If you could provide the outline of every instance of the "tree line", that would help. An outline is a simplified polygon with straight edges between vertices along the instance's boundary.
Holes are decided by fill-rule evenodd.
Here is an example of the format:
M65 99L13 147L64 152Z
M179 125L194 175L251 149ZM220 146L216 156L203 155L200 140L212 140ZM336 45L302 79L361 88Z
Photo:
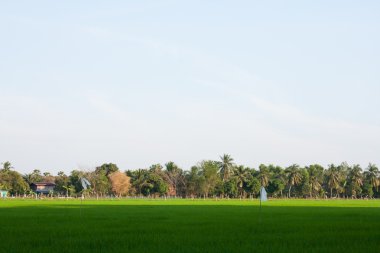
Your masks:
M36 194L30 189L31 184L41 182L55 183L54 191L49 194L53 196L74 197L81 196L82 194L94 197L117 196L181 197L194 198L208 198L212 197L225 198L253 198L258 196L261 186L265 187L269 197L276 198L380 198L380 175L378 167L371 163L364 170L358 165L351 165L344 163L337 165L332 164L325 168L318 164L302 167L296 164L284 168L280 166L261 164L257 169L235 164L233 159L229 154L224 154L219 161L205 160L193 166L188 170L183 170L173 162L169 162L164 165L156 164L144 169L122 171L113 163L104 164L91 171L74 170L67 176L62 170L55 176L48 172L43 173L39 170L34 170L30 173L22 175L14 170L10 162L5 162L0 170L0 190L7 190L11 196L31 196ZM87 178L92 186L84 191L80 182L83 177Z

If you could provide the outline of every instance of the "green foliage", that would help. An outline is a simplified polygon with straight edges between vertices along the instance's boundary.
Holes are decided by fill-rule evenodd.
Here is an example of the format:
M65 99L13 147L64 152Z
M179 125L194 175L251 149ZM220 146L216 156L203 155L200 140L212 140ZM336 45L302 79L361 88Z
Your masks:
M279 166L269 165L268 167L271 177L271 179L267 188L268 194L274 197L283 197L283 190L285 189L287 180L285 173L285 170Z
M267 188L268 193L272 196L275 197L282 197L282 193L285 188L285 184L284 181L278 178L273 178L275 179L271 180Z
M321 165L315 164L303 167L295 164L284 169L279 166L261 164L257 170L240 165L235 165L231 156L227 154L220 157L221 161L206 160L199 163L188 171L180 169L174 162L167 162L164 167L160 164L153 164L147 169L125 171L130 178L131 185L128 194L132 195L158 197L157 196L202 198L207 197L231 197L248 198L257 195L261 186L265 186L269 197L280 198L284 197L307 198L351 198L380 197L380 170L372 163L364 170L358 165L349 166L346 162L339 165L330 164L326 170ZM113 195L111 180L108 176L119 170L116 164L110 163L104 164L91 171L74 170L68 175L61 171L55 176L48 172L41 174L40 170L35 169L31 174L25 174L21 179L19 174L12 170L11 162L5 162L0 172L0 187L8 190L12 193L19 194L23 193L30 194L29 184L39 182L46 181L55 183L54 195L79 196L83 193L80 178L85 177L92 183L86 194L98 197Z
M149 178L148 180L149 182L152 186L151 190L148 192L148 196L150 194L157 194L160 196L166 195L166 194L168 191L168 186L167 182L164 181L160 174L156 173L151 173L153 174L149 174Z
M374 196L373 185L372 187L371 183L367 182L365 182L363 186L363 193L366 197L371 198Z
M82 186L80 180L84 175L84 172L82 171L77 170L73 170L70 175L69 180L69 185L72 185L74 188L76 193L80 193L82 190Z
M185 176L186 188L186 196L193 197L194 197L200 194L200 171L199 173L200 170L198 166L193 166L188 173L187 172Z
M306 168L309 176L308 179L309 193L309 197L318 196L322 188L323 176L324 169L322 166L318 165L311 165L307 167Z
M229 196L230 197L238 197L239 195L239 190L237 184L237 180L236 178L232 178L227 181L224 182L224 191L225 195Z
M22 194L26 194L29 190L29 186L25 181L21 175L17 172L10 169L11 167L10 167L6 169L0 170L0 185L2 189L0 189L1 190L8 190L11 195Z
M374 194L372 195L375 195L375 193L379 194L380 178L380 174L379 170L377 166L373 164L369 164L367 171L364 172L364 177L367 184L368 185L370 185L372 189L371 189ZM370 190L369 189L365 192L368 194L369 194Z
M114 172L119 171L119 169L116 164L110 163L106 164L104 164L100 166L95 169L95 174L101 174L107 176Z
M140 169L136 171L130 171L126 174L131 177L132 186L136 187L136 193L139 195L149 196L152 195L157 195L162 196L167 194L169 187L167 182L163 178L164 173L162 170L162 166L157 164L152 166L149 170L144 169Z
M341 179L342 177L341 172L338 167L337 168L334 164L330 164L328 168L325 175L326 179L327 186L330 190L330 198L334 197L333 196L333 190L335 190L338 194L340 187L341 189L340 183L341 185Z
M199 174L200 178L199 179L200 193L204 196L208 197L209 195L214 193L214 189L220 180L220 178L218 174L219 167L219 163L215 161L213 161L207 160L209 161L205 161L201 162L199 169Z
M359 195L361 194L362 190L361 188L363 184L363 179L362 170L360 166L358 165L354 165L350 170L349 168L348 177L348 189L351 196L355 198Z
M91 181L93 189L93 191L97 194L104 195L108 194L111 190L111 184L107 175L108 172L109 174L109 171L102 170L98 170L94 172L96 173L92 173L91 177Z
M8 161L7 161L2 164L3 166L2 171L5 172L9 171L13 168L10 162Z
M55 192L62 195L68 195L68 192L69 178L64 172L60 171L55 179Z
M254 196L258 196L261 186L261 184L259 180L255 177L251 176L248 180L246 186L246 191Z
M243 191L247 188L244 186L246 186L251 176L250 169L245 167L242 165L235 167L233 177L233 179L235 179L238 189L239 195L240 197L244 197L244 196L247 191Z
M40 170L36 169L34 169L32 173L28 174L25 174L24 177L25 181L29 184L35 183L42 182L44 178L43 177Z
M291 197L291 193L292 187L297 186L301 183L302 179L302 175L300 169L298 165L295 164L291 166L290 165L287 169L286 167L285 173L287 177L288 191L288 197Z
M268 168L268 167L263 164L260 164L259 169L259 173L258 177L260 181L261 186L266 187L268 186L270 178L270 172Z

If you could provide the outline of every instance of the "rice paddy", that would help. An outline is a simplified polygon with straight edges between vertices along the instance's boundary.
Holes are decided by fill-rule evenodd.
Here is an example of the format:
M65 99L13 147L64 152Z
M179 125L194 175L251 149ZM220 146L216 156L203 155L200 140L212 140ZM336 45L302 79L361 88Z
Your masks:
M33 200L7 199L0 201L0 252L14 253L29 252L43 253L48 252L134 252L138 253L151 252L193 252L343 252L380 252L380 201L376 200L273 200L263 203L261 212L258 200L187 200L177 199L165 200L159 199L85 200L81 206L81 200Z

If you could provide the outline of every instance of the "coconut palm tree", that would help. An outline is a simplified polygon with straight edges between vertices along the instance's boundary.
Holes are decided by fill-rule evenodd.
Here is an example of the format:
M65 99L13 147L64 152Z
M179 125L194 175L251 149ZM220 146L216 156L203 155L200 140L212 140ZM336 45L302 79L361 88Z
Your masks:
M248 168L245 168L245 167L241 165L241 166L236 167L234 171L234 176L236 179L236 180L240 195L242 198L243 192L243 186L245 182L247 182L248 177L250 176L250 172Z
M324 170L322 166L318 165L312 165L306 168L309 175L310 196L311 199L312 197L313 192L319 192L322 187L323 173Z
M379 177L380 173L379 170L376 165L370 163L368 167L366 172L364 172L364 174L369 182L372 188L376 189L377 193L380 185L380 181Z
M33 183L33 178L32 174L24 174L23 177L27 184L28 182L29 185Z
M348 184L348 175L351 168L348 164L347 162L342 162L337 168L339 173L339 177L340 181L337 190L337 195L339 198L339 194L347 195L348 189L347 189L349 185Z
M3 167L3 171L6 172L11 170L12 168L13 170L13 167L9 161L5 161L7 162L2 163Z
M261 186L266 187L268 186L270 177L270 173L268 167L263 164L262 163L259 167L259 175L258 177L260 181Z
M356 198L359 192L360 193L361 191L361 187L363 184L363 179L362 170L360 166L358 165L354 165L350 171L349 173L349 177L351 189L352 197L354 197Z
M339 169L333 164L331 164L327 170L326 173L327 185L330 190L330 198L332 198L332 193L334 189L337 191L340 185L341 174L340 173Z
M188 195L192 197L192 198L198 194L199 194L199 184L201 176L200 175L200 170L199 166L192 166L190 170L190 171L185 172L186 193Z
M233 173L233 165L234 167L233 159L230 155L226 154L225 154L219 158L222 160L219 162L218 163L219 168L219 172L222 178L223 182L227 180Z
M288 197L290 198L291 191L292 187L300 184L302 180L302 175L300 169L298 165L295 164L291 166L287 168L286 167L285 173L287 177L289 189L288 192Z

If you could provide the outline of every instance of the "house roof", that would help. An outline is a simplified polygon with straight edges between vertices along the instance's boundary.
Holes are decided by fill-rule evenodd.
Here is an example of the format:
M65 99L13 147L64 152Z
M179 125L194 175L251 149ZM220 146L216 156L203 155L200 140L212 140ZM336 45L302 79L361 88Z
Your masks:
M30 185L43 186L55 186L55 184L50 182L39 182L37 183L33 183Z

